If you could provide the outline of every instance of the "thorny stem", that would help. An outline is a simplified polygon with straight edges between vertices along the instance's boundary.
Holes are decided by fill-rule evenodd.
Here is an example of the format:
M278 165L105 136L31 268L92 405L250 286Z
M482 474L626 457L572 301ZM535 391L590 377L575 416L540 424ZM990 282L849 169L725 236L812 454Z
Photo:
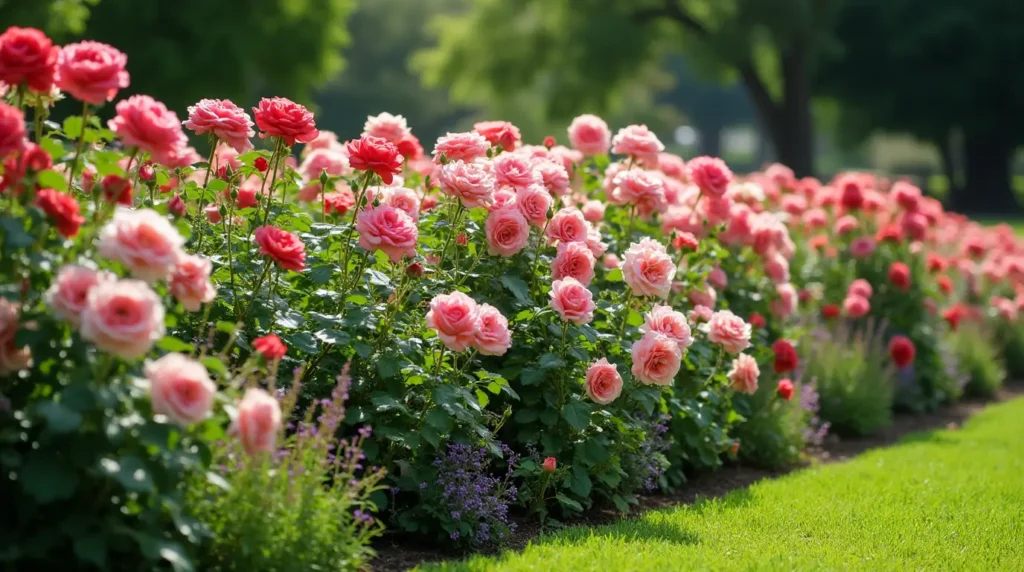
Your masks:
M270 223L269 221L273 197L279 165L282 161L282 157L285 146L282 138L277 138L270 166L272 170L270 185L267 198L267 208L263 222L264 226Z
M211 135L210 139L211 149L207 163L207 171L205 175L203 184L201 188L199 208L196 212L195 219L195 225L196 229L199 233L199 240L196 249L201 248L205 236L202 230L202 221L201 217L206 216L204 211L205 205L207 188L213 168L213 164L218 143L218 141L215 135Z
M345 234L343 241L343 248L342 271L343 283L347 284L348 276L348 264L350 253L352 247L350 243L358 221L358 217L363 199L374 175L373 171L367 170L364 176L363 182L356 197L351 225Z
M82 117L82 127L76 145L75 155L74 156L69 170L68 185L68 190L72 189L72 184L77 168L78 162L84 146L86 126L89 113L89 106L88 102L83 102Z

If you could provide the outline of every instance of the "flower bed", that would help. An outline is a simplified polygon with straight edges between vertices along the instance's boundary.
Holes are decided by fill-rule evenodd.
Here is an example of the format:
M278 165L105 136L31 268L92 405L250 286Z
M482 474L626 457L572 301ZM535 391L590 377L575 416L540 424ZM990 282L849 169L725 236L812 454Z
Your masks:
M998 327L1014 330L1023 267L1014 237L949 214L913 186L850 173L825 186L778 165L740 179L717 158L671 156L646 126L627 126L614 134L598 116L580 115L567 129L570 146L524 144L515 125L497 120L439 138L428 156L401 116L370 116L360 137L345 143L317 128L311 111L285 98L263 99L249 112L226 100L201 100L182 118L146 94L118 100L107 123L96 113L130 83L126 57L111 46L87 42L56 48L39 31L12 28L0 37L0 78L8 87L0 112L0 155L3 159L0 282L0 456L7 496L17 500L5 522L3 558L18 565L47 564L58 554L98 566L135 567L161 559L177 569L265 569L356 568L369 557L367 542L385 527L461 548L501 544L519 519L564 520L600 503L628 510L642 491L684 487L688 476L735 460L772 467L795 463L836 421L851 432L868 432L886 424L894 393L897 405L920 411L957 398L963 386L957 357L987 355L974 344L940 344L961 321L986 319L977 304L991 299ZM80 100L84 112L57 125L45 121L56 98ZM808 351L850 336L867 336L872 342ZM209 144L205 159L189 146L188 134ZM1002 377L985 375L984 392L993 391ZM875 367L850 370L868 358Z

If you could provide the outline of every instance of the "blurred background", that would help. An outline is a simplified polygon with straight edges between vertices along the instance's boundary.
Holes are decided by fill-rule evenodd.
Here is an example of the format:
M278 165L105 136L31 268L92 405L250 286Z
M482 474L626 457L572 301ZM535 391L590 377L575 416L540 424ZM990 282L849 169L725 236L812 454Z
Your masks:
M605 116L613 130L630 123L647 123L671 151L688 158L702 153L724 157L736 172L755 170L774 160L788 164L799 174L827 179L842 169L861 169L910 178L956 211L1002 219L1016 215L1024 189L1024 158L1018 150L1024 139L1024 33L1024 2L1017 0L371 0L0 0L0 25L38 26L62 44L83 37L110 43L128 54L132 86L121 95L148 93L184 115L187 106L203 97L228 98L248 108L262 96L281 95L312 106L319 127L337 132L342 140L357 137L367 116L384 111L403 115L429 152L438 134L467 129L480 119L506 119L520 126L525 139L536 143L549 134L566 144L565 128L575 114L594 113Z

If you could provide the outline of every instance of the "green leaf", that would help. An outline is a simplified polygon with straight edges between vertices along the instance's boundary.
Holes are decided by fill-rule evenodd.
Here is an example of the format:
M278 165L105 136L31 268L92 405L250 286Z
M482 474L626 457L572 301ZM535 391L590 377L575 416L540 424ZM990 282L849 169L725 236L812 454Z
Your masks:
M572 477L570 483L570 488L573 492L581 497L586 498L589 496L592 488L592 482L585 469L581 466L578 465L573 467L572 472Z
M623 277L621 269L616 268L610 271L606 276L606 280L610 282L619 282L623 281Z
M67 182L65 177L53 170L45 170L37 173L37 180L39 185L45 188L51 188L62 191L67 191Z
M225 491L230 492L232 488L230 484L220 475L209 470L206 474L207 481L219 488Z
M451 430L453 423L451 416L439 408L435 408L428 411L426 417L426 424L437 429L440 433L447 433Z
M165 336L157 343L157 347L168 352L174 352L189 353L194 350L194 346L171 336Z
M228 372L227 367L220 358L213 356L209 356L201 360L201 362L208 370L217 374L223 377L227 376Z
M318 352L317 342L311 334L307 332L298 332L284 337L290 347L293 347L306 353L313 354Z
M557 493L555 499L563 506L578 512L582 512L583 508L580 503L561 493Z
M506 274L500 280L503 285L522 303L528 305L532 305L532 301L529 294L529 289L527 285L522 279L517 276Z
M106 569L107 546L106 537L103 533L92 533L76 537L73 546L73 551L78 559L92 563L101 569Z
M349 334L343 331L332 329L324 329L313 334L318 339L326 343L334 345L344 345L350 342L350 338Z
M543 354L539 361L540 367L544 369L553 369L562 367L566 365L565 361L558 355L551 353Z
M635 310L630 310L627 319L628 324L635 327L643 324L644 320L643 316Z
M309 274L310 278L314 284L321 285L325 284L330 281L331 277L338 271L338 267L333 264L324 264L312 268Z
M107 457L100 460L99 465L101 472L116 480L127 490L131 492L152 492L154 488L153 480L147 468L142 460L132 455L125 455L117 459Z
M524 408L525 409L520 409L516 412L514 417L517 422L523 424L530 423L538 419L538 413L536 409Z
M371 397L371 402L378 411L399 410L404 412L408 410L404 405L395 398L388 394L383 392L374 392Z
M436 448L439 447L441 440L441 433L433 427L428 425L423 427L419 432L423 439Z
M3 244L5 250L14 250L26 248L34 243L32 236L25 232L23 221L12 217L4 216L0 218L0 228L2 228L4 237Z
M82 415L62 403L50 400L42 403L38 406L37 411L46 420L48 428L55 433L68 433L74 431L80 427L83 419Z
M360 356L364 358L368 358L372 354L373 350L372 346L365 342L361 341L356 341L353 345L356 351Z
M366 270L370 277L369 282L372 284L386 287L391 285L391 281L389 277L385 274L381 272L374 269Z
M300 329L305 323L305 318L298 312L289 308L288 310L278 313L276 320L276 324L284 328L291 329Z
M590 406L582 402L571 402L565 405L562 410L562 416L573 428L579 431L585 430L589 424L590 416Z
M612 496L612 500L615 505L621 512L625 513L629 513L629 506L625 499L617 494Z
M491 392L492 394L497 395L501 392L502 384L496 382L491 382L486 386L487 390Z
M208 183L207 188L208 190L217 193L224 191L228 188L228 183L222 179L218 178L214 178Z
M486 408L489 402L489 398L486 393L479 389L475 389L475 395L481 407L482 408Z
M238 325L236 323L223 321L218 321L215 326L217 331L225 333L230 335L234 333L238 329Z
M589 439L577 444L577 458L582 459L585 464L592 466L603 463L609 459L610 454L607 448L593 439Z
M397 359L390 357L381 356L381 357L377 362L377 370L382 379L389 379L395 376L400 371L401 365Z
M81 116L69 116L63 122L63 130L65 135L70 139L77 139L81 136L83 127L83 121Z
M531 367L527 367L522 370L520 374L520 379L523 385L527 385L527 386L536 384L542 381L546 375L544 370Z
M20 472L19 478L22 488L40 504L71 498L78 485L78 477L75 470L62 464L50 454L43 451L35 451Z

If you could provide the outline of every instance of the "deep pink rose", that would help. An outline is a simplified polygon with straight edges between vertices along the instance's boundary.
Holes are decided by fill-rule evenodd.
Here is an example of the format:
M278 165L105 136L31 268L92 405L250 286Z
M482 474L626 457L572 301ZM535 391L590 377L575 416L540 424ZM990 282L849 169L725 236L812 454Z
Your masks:
M611 133L605 121L596 115L585 114L577 117L572 121L568 128L569 139L573 147L585 155L599 155L607 152L611 143Z
M384 139L397 146L405 137L411 134L405 118L401 115L393 115L387 112L383 112L376 116L368 116L363 128L363 135L367 135Z
M521 141L521 135L519 129L511 123L506 121L485 121L474 124L474 131L485 138L492 146L501 146L504 151L514 151Z
M187 138L182 129L181 123L177 115L163 104L146 95L135 95L116 103L116 116L108 122L108 127L118 135L127 147L136 147L151 154L155 158L162 158L175 155L181 149L187 146Z
M715 157L702 156L693 159L687 163L687 167L689 180L700 188L701 192L713 197L720 197L725 194L732 179L732 173L724 161Z
M752 394L756 392L758 379L760 372L756 360L748 354L740 354L732 363L732 369L726 374L734 390L744 393Z
M351 167L356 170L363 171L372 171L379 176L385 185L392 185L395 175L401 174L403 159L396 146L385 139L365 135L358 140L348 142L345 148L348 154Z
M822 229L826 227L828 223L828 215L823 209L815 207L807 210L801 215L801 219L805 227L810 230ZM839 233L840 226L837 220L836 228Z
M721 289L726 288L728 281L728 277L724 271L719 267L715 267L708 275L708 282L716 288Z
M770 309L774 315L781 318L786 318L796 313L799 297L794 285L787 283L776 285L776 291L777 297L773 299L770 305Z
M646 125L631 125L619 130L612 140L612 153L632 156L643 165L648 168L656 168L658 161L658 155L664 150L664 146L655 134L648 129Z
M548 212L553 204L553 200L549 192L541 185L537 184L533 184L528 187L517 191L517 195L515 203L517 207L530 224L539 228L543 228L548 221Z
M212 269L212 262L207 258L196 255L181 255L174 269L170 280L169 287L171 294L181 302L186 311L197 312L203 303L212 302L216 295L216 289L211 282L210 277Z
M666 251L664 246L649 238L644 238L638 243L633 243L623 256L622 266L623 278L636 296L651 296L666 299L670 292L672 280L676 272L676 265Z
M210 415L216 390L216 386L210 378L206 368L200 363L180 353L170 353L155 361L147 363L144 369L145 375L150 385L150 399L154 413L165 415L171 422L185 427L203 420Z
M709 341L721 346L727 353L738 354L751 345L750 341L752 330L751 326L740 317L728 310L722 310L713 313L709 321L701 326L701 330L705 332Z
M350 174L352 170L347 156L341 150L332 148L323 148L312 151L306 155L298 170L306 180L318 182L322 172L326 171L328 176L335 177Z
M476 320L474 327L474 338L471 346L484 355L504 355L511 345L511 334L508 327L508 320L502 315L498 309L485 303L478 306Z
M869 256L874 252L876 245L874 239L870 237L857 237L850 245L850 254L856 258L865 258Z
M195 105L188 107L188 119L183 125L198 135L212 133L220 140L229 145L239 153L243 153L253 148L250 138L254 136L253 123L248 114L242 109L228 100L202 99Z
M676 179L685 179L687 175L685 159L677 155L669 153L660 153L658 161L658 169L667 176Z
M612 403L622 393L623 381L615 365L608 362L606 358L602 358L589 366L586 373L585 384L585 390L589 398L594 402L605 405Z
M871 285L867 280L861 278L853 281L850 285L848 289L847 295L856 295L868 299L872 297L873 293L873 289Z
M81 315L87 305L89 292L97 285L103 282L116 281L116 276L109 272L99 271L76 265L66 265L60 269L51 286L44 295L45 302L55 316L72 324L77 327L80 323Z
M16 342L16 336L20 321L20 311L19 304L11 302L4 298L0 298L0 376L12 373L28 368L31 364L31 355L28 347L17 347Z
M485 232L488 243L488 254L510 257L522 250L527 244L530 232L530 224L515 205L512 205L490 212L485 222Z
M497 187L496 181L493 175L482 163L453 160L439 167L436 179L441 189L446 195L458 197L466 208L487 207L493 203L495 191Z
M651 331L659 332L667 336L677 343L680 351L685 351L693 342L691 329L685 316L680 312L673 310L670 306L662 305L655 305L645 316L645 322L640 326L640 330L645 333Z
M560 315L563 320L577 324L587 324L593 320L593 312L596 306L593 300L592 294L588 288L574 278L568 277L559 280L555 280L552 284L552 288L550 292L551 302L551 307Z
M316 128L313 114L303 106L285 98L276 97L261 99L259 106L253 109L256 124L261 131L260 138L268 136L282 138L288 146L293 146L296 142L303 143L308 143L317 139L319 132Z
M76 236L81 226L86 220L80 213L80 203L72 196L53 189L42 189L36 192L35 205L45 212L54 223L55 227L62 236L69 238Z
M551 244L558 242L571 242L586 241L592 227L586 220L582 212L574 207L567 207L561 209L554 214L548 224L545 234Z
M283 269L301 272L305 267L305 261L306 255L305 246L301 239L296 235L274 226L263 226L255 229L254 238L255 242L260 246L260 253L270 257Z
M642 338L633 344L631 351L633 364L631 370L633 374L641 383L667 386L671 385L681 366L681 352L676 342L664 334L656 331L647 331Z
M430 309L426 316L427 326L436 331L440 340L450 349L459 352L464 351L475 343L476 339L475 335L479 310L477 303L464 293L456 291L446 295L437 295L430 301Z
M870 303L867 298L850 292L844 300L843 305L843 309L846 316L856 319L865 316L870 310Z
M170 221L162 215L150 209L134 211L120 208L115 213L113 218L100 232L97 247L100 256L123 263L135 277L151 283L169 278L182 253L181 249L185 241Z
M713 225L728 223L731 218L731 211L732 203L730 199L726 197L709 197L703 201L705 213L709 223Z
M845 235L856 229L860 226L859 222L856 217L849 215L844 215L835 222L834 230L837 235ZM871 249L873 251L873 243ZM870 241L872 239L866 239Z
M95 41L84 41L67 45L62 48L57 67L56 83L58 88L81 101L97 105L113 100L119 90L129 86L129 73L125 70L127 63L127 56L112 46Z
M404 256L415 256L415 248L418 232L416 222L409 214L402 210L385 204L374 207L370 207L359 213L356 229L359 234L359 245L370 253L381 249L392 261L397 262Z
M448 161L459 160L470 162L486 156L490 146L486 138L474 132L467 133L450 133L438 138L433 153L434 162L439 162L442 153Z
M21 28L12 25L0 37L0 81L9 86L17 86L23 83L33 92L48 94L53 87L61 48L53 45L52 41L40 30L32 28Z
M237 414L228 433L238 437L246 453L250 455L255 455L261 453L273 453L276 448L277 436L281 432L282 416L279 402L263 389L255 388L248 388L237 408Z
M128 279L116 281L102 281L90 289L85 310L81 313L80 333L84 339L92 342L101 350L126 360L134 360L146 354L165 333L164 318L165 311L159 296L143 281Z
M780 254L776 252L768 256L764 263L764 270L766 275L775 283L785 283L790 281L790 270L788 261Z
M20 152L25 145L26 137L26 131L24 117L21 111L14 107L0 101L0 162L16 152Z

